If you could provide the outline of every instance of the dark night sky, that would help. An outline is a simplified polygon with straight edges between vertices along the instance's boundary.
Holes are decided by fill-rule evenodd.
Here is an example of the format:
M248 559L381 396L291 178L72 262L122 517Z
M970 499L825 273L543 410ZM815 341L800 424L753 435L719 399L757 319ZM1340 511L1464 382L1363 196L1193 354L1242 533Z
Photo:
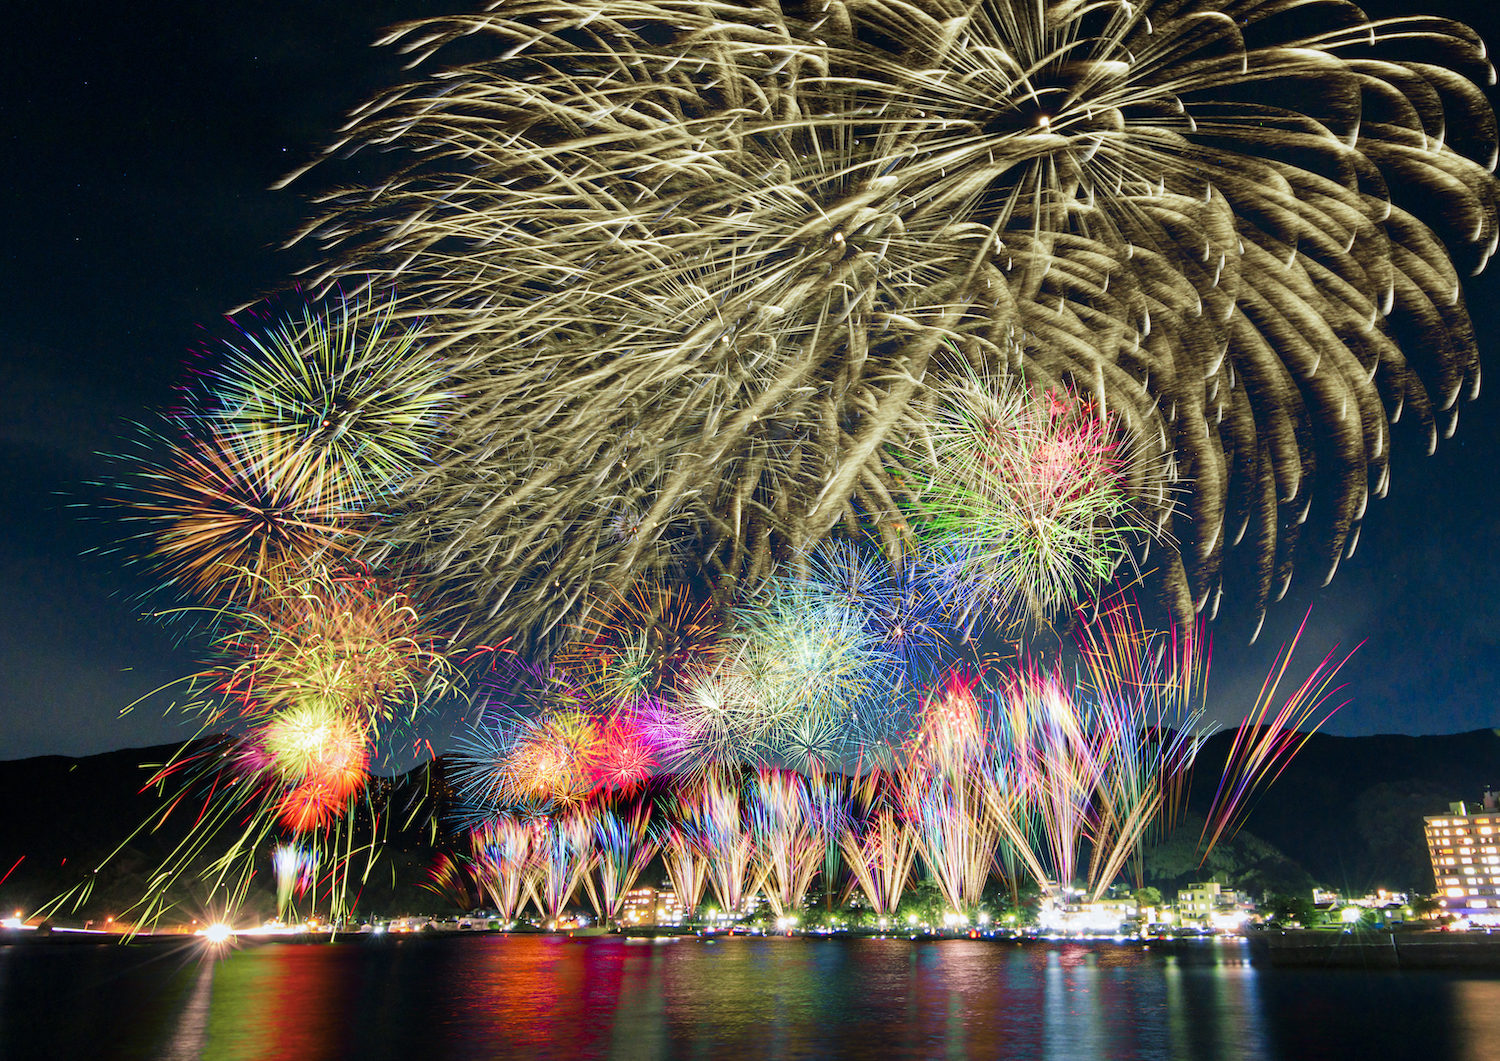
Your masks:
M0 557L0 760L39 754L84 754L175 739L188 732L164 714L170 696L120 718L125 704L195 668L195 646L179 643L173 629L143 616L144 576L88 549L108 545L120 529L84 515L109 464L99 453L123 449L132 424L169 405L191 359L209 344L225 311L281 284L293 261L273 248L302 216L297 195L266 187L320 144L347 109L396 76L397 59L366 46L387 23L460 7L452 0L266 0L246 6L199 0L143 5L85 2L29 4L8 19L6 67L13 87L0 97L1 205L7 251L0 263ZM1328 726L1334 733L1445 733L1500 725L1500 565L1496 564L1500 400L1493 385L1464 414L1456 436L1429 459L1414 431L1397 431L1390 497L1371 504L1358 551L1324 590L1307 573L1272 611L1258 645L1245 647L1249 626L1225 622L1216 631L1214 698L1224 718L1243 710L1280 646L1312 608L1300 655L1314 659L1335 644L1367 643L1345 670L1349 703ZM1500 266L1467 285L1487 370L1500 366ZM1500 41L1500 13L1483 4L1401 0L1367 6L1370 13L1460 14L1493 42Z

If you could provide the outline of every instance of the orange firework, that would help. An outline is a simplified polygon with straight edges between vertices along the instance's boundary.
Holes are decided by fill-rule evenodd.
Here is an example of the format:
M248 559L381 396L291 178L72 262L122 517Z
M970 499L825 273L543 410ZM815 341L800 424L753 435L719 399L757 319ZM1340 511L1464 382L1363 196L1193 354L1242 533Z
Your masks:
M558 663L577 676L595 698L607 703L629 703L642 697L663 695L679 688L690 672L712 669L730 650L722 618L716 606L685 586L643 581L611 601L598 603L558 655Z
M344 803L331 789L318 783L309 781L296 786L285 793L277 803L278 816L285 828L294 833L307 833L324 827L343 810Z
M364 729L331 703L311 701L279 711L257 732L276 773L294 785L278 799L277 810L285 826L301 833L321 826L340 813L350 798L362 789L368 776L368 754Z
M501 785L512 801L549 801L563 805L581 800L594 787L594 775L601 748L599 720L582 711L555 712L539 720L524 722L511 749Z
M635 722L634 716L619 714L603 721L600 727L600 739L593 774L596 789L609 792L624 793L633 791L650 777L658 765L658 756L647 736Z
M341 505L340 471L306 443L296 444L274 433L234 436L211 431L205 437L190 437L163 465L145 468L134 507L153 543L152 558L167 581L203 599L216 602L256 600L287 578L317 561L328 561L348 553L364 520L360 514Z

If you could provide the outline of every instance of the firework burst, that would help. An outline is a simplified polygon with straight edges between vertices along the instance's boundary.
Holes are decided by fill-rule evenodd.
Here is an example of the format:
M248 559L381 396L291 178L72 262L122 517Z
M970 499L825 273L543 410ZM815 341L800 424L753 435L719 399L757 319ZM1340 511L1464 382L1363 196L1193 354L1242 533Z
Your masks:
M478 882L495 906L501 920L508 923L514 921L531 890L535 861L534 855L537 833L533 821L515 815L501 814L491 818L470 833L472 860Z
M641 873L656 855L657 846L651 835L649 804L636 804L621 816L602 809L590 815L595 849L597 874L585 877L584 882L592 904L601 921L609 923L618 921L626 897Z
M310 458L339 471L332 479L344 507L359 507L387 497L427 459L438 432L440 418L452 397L444 388L440 365L421 350L416 332L394 321L394 304L367 298L339 298L326 314L306 306L301 319L242 332L242 348L234 350L212 381L213 419L228 436L243 440L270 438L296 447Z
M917 851L916 837L891 797L887 775L872 771L855 786L855 802L859 810L840 831L838 839L847 865L867 904L878 919L893 914L912 876Z
M305 235L331 256L318 280L396 286L465 398L449 421L451 446L408 484L414 506L389 539L467 595L480 632L549 629L601 587L623 588L671 554L719 582L753 584L840 526L867 520L890 547L904 537L902 459L933 426L913 403L945 385L938 350L949 342L985 377L1018 373L1042 393L1068 382L1181 489L1180 509L1151 484L1126 477L1144 526L1166 528L1161 576L1179 617L1212 600L1227 546L1249 542L1259 604L1285 585L1300 534L1327 568L1335 565L1388 469L1387 407L1432 421L1478 382L1474 343L1446 242L1469 265L1483 264L1497 237L1489 107L1464 74L1410 59L1425 48L1473 77L1490 75L1480 42L1467 28L1436 19L1368 20L1350 4L1235 0L1210 12L1188 3L865 4L811 21L777 5L732 10L659 0L621 9L611 0L587 0L564 11L535 1L402 26L389 36L436 73L386 93L357 113L331 154L377 145L391 166L370 184L331 195ZM1434 135L1461 117L1478 136ZM1421 338L1402 348L1397 323Z
M1064 389L1037 393L1010 379L986 380L973 376L937 389L929 415L926 459L916 461L918 528L930 535L929 548L947 557L951 568L941 576L960 588L962 625L969 626L977 612L1007 626L1024 617L1039 625L1049 623L1111 577L1124 556L1128 503L1114 434L1101 414Z
M318 861L316 851L293 844L282 843L274 848L272 859L276 882L277 918L284 920L290 908L293 897L302 895L312 886L316 878Z
M588 818L574 812L564 817L548 816L535 819L536 837L534 841L535 872L533 894L538 909L549 922L556 922L579 886L591 870L597 857L593 845L592 831Z
M754 834L757 862L756 875L764 881L765 896L777 918L800 916L808 889L826 854L826 836L818 826L806 780L798 773L761 769L749 794L748 813L750 828Z
M233 662L209 674L221 692L242 705L247 715L313 700L337 708L377 737L385 725L412 721L427 703L457 691L457 676L439 646L440 636L419 613L410 594L388 577L361 570L332 570L320 567L304 576L264 591L256 606L234 615L236 627L220 639L220 648Z
M687 586L642 582L612 600L597 602L555 658L558 665L577 677L598 702L627 704L643 697L672 697L692 675L718 666L731 646L715 603L697 598Z
M251 602L300 573L337 560L351 550L367 521L343 504L339 469L321 458L312 447L269 432L242 438L212 431L202 436L190 436L159 465L146 465L139 474L131 519L145 524L141 535L152 543L151 560L166 582L210 603Z

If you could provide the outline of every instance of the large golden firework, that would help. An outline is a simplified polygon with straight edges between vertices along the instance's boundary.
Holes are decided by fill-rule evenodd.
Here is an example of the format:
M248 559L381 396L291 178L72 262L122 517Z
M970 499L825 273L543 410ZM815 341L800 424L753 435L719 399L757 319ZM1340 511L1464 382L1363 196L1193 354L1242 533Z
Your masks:
M359 110L334 152L377 147L394 166L373 182L330 194L306 235L330 254L321 281L393 283L459 390L449 447L408 483L410 511L390 539L472 600L476 634L550 627L605 586L619 588L666 559L685 558L722 583L754 582L844 523L863 521L890 543L903 536L896 454L919 442L927 426L911 403L944 372L932 355L947 341L981 373L1019 372L1038 388L1065 381L1120 424L1127 448L1161 462L1181 485L1179 513L1154 489L1136 498L1162 534L1164 588L1180 617L1214 601L1226 547L1247 541L1260 604L1285 587L1300 536L1329 573L1353 542L1370 493L1385 490L1391 417L1406 407L1430 423L1478 382L1474 346L1450 246L1463 268L1481 266L1496 242L1491 113L1471 78L1490 75L1477 37L1439 19L1372 20L1340 0L946 2L728 5L671 0L584 0L569 7L530 1L399 27L388 37L435 71Z

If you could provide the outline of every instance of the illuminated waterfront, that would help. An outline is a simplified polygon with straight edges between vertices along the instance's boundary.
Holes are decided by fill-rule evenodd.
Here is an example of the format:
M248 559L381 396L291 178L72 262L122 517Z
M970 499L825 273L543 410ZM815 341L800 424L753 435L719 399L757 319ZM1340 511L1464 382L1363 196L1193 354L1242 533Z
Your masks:
M12 947L0 951L0 1058L316 1060L324 1058L815 1058L1272 1059L1484 1059L1500 1057L1500 976L1465 974L1269 969L1251 965L1243 945L1207 943L1175 955L1107 944L764 938L641 940L491 936L354 942L329 945L270 944L238 950L219 962L201 963L198 948Z

